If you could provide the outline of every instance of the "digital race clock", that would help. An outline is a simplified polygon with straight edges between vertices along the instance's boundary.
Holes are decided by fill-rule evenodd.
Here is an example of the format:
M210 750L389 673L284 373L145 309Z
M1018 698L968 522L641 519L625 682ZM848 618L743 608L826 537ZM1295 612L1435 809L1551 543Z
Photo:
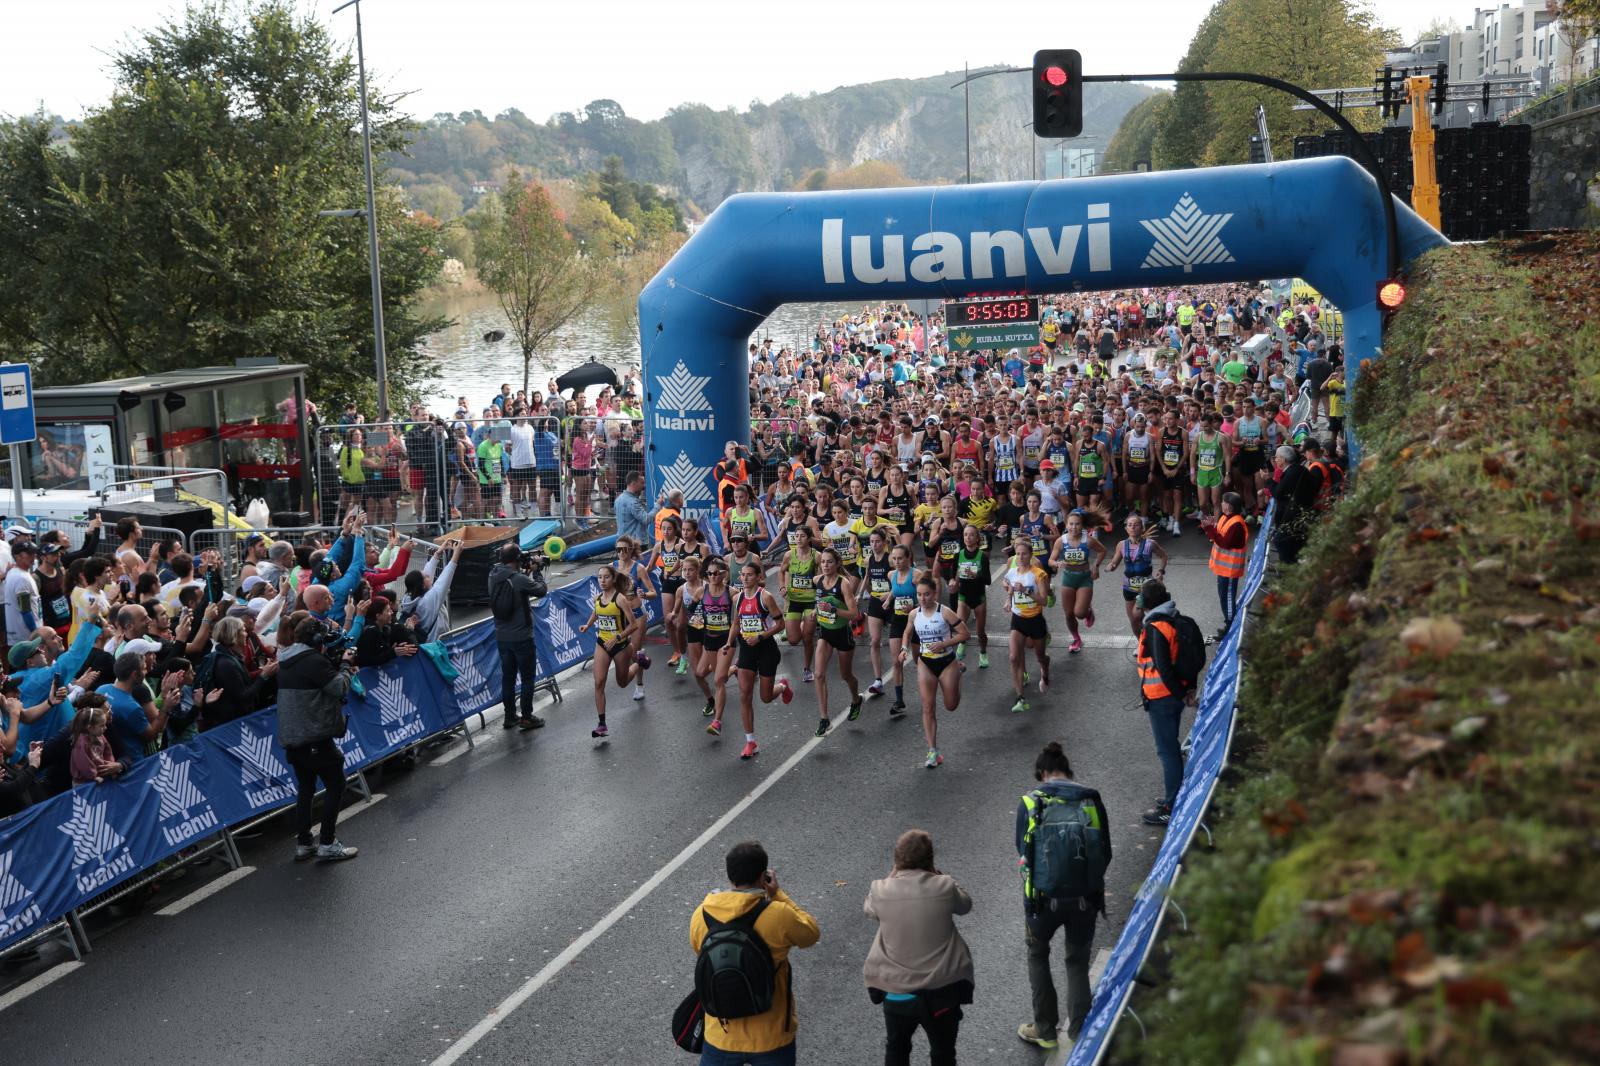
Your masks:
M944 305L945 318L947 330L954 330L961 327L999 325L1030 325L1039 323L1040 311L1038 298L1030 295L992 299L947 301Z

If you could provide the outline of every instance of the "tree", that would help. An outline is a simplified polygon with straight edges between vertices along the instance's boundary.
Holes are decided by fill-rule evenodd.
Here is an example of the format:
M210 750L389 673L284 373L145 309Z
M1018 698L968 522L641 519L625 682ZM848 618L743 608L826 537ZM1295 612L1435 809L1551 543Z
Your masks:
M1600 34L1600 0L1560 0L1554 6L1553 13L1558 20L1558 32L1567 45L1567 56L1566 69L1562 77L1562 81L1571 81L1575 78L1584 44Z
M544 187L513 174L490 208L473 213L478 278L496 295L524 357L523 389L529 389L533 356L589 307L600 288L602 275L580 252Z
M113 58L114 97L72 130L70 147L51 141L42 119L0 123L0 344L35 362L42 382L74 382L271 356L309 364L309 388L319 402L372 398L374 392L366 230L359 222L319 217L318 211L358 204L364 197L355 62L314 19L300 17L291 0L271 0L242 7L200 6L134 40ZM415 297L438 276L438 227L406 217L402 200L386 187L378 200L389 368L399 398L429 375L419 341L444 323L416 313ZM379 91L371 100L375 152L403 148L406 127Z
M1201 165L1205 149L1216 131L1208 85L1204 83L1177 83L1170 106L1163 110L1158 130L1152 142L1152 168L1158 170L1192 168ZM1199 26L1184 57L1179 63L1178 72L1187 73L1211 69L1210 61L1222 31L1223 12L1234 0L1217 0Z
M619 219L631 219L639 214L640 209L638 200L627 178L620 155L608 155L602 162L602 168L598 176L599 196Z
M1143 100L1127 113L1104 153L1103 168L1106 172L1134 171L1138 164L1152 162L1152 146L1163 120L1165 109L1171 106L1172 98L1170 94L1163 93Z
M606 202L594 196L584 196L568 218L568 229L580 244L586 254L607 257L625 253L636 237L636 231L632 223L618 218Z
M1225 0L1222 16L1222 31L1209 56L1208 69L1216 71L1243 71L1274 76L1310 90L1369 83L1373 70L1381 66L1384 49L1399 45L1397 32L1378 25L1371 10L1346 0ZM1223 82L1211 85L1210 104L1213 131L1203 153L1204 164L1215 165L1248 161L1249 135L1255 131L1257 104L1265 108L1269 127L1278 143L1290 144L1295 136L1317 132L1327 127L1327 120L1316 112L1292 110L1298 101L1286 93L1253 84ZM1351 117L1356 124L1376 128L1380 120L1373 111Z
M443 183L430 183L413 187L410 191L412 201L419 209L440 222L448 222L460 216L463 210L463 200L459 193Z

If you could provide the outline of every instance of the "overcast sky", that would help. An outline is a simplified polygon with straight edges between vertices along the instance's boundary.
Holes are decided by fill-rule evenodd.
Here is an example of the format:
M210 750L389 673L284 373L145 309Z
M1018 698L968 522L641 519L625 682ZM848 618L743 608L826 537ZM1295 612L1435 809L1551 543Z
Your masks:
M1208 0L817 0L585 0L362 0L367 61L388 92L410 91L405 107L418 117L476 109L491 116L512 106L539 120L599 98L613 98L632 116L649 120L682 102L701 102L720 108L884 78L926 76L971 65L1028 64L1037 47L1076 47L1085 55L1085 72L1169 70L1181 57ZM39 106L72 119L107 100L110 90L107 55L129 36L183 10L182 0L0 0L0 114L29 114ZM1410 39L1436 15L1468 21L1472 6L1465 0L1382 0L1383 18ZM354 37L354 9L329 15L337 0L302 5L351 42Z

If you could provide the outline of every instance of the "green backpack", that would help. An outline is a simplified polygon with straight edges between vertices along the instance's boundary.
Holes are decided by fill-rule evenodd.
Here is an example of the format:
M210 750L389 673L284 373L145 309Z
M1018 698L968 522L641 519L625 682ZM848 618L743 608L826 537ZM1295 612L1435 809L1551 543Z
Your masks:
M1089 798L1070 799L1054 796L1042 790L1031 793L1036 805L1033 828L1025 842L1031 894L1034 898L1080 899L1104 892L1106 871L1110 861L1106 827L1101 825L1097 805Z

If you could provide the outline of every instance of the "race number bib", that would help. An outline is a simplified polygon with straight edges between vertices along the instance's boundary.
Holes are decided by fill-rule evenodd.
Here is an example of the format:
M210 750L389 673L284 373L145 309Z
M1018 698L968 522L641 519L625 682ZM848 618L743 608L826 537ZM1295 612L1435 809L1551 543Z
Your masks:
M831 628L837 625L838 618L837 607L832 599L826 597L818 601L816 609L816 615L818 623Z
M896 595L894 599L894 607L896 615L908 615L915 601L913 596L907 595Z
M968 561L964 560L958 563L958 578L965 580L977 579L979 572L978 561Z
M740 632L744 635L760 635L765 631L765 626L761 616L752 614L740 615Z
M886 578L873 577L870 582L871 592L874 596L880 598L889 592L890 588L890 581Z
M1149 579L1147 575L1130 575L1127 579L1129 589L1133 591L1139 591Z

